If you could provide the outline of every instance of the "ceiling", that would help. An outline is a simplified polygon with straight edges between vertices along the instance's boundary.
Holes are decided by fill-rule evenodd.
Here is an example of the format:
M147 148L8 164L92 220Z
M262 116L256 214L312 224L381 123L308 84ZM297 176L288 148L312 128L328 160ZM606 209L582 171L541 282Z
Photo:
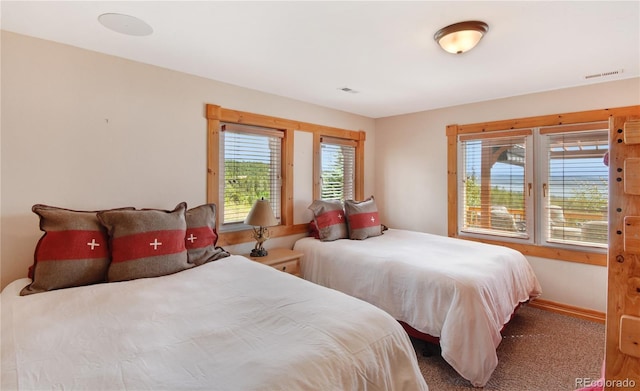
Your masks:
M640 76L640 1L571 1L527 2L439 1L409 2L356 1L283 2L149 1L66 1L1 1L1 29L92 50L369 117L376 118L550 90ZM480 20L489 24L489 31L474 50L460 55L449 54L438 47L432 37L440 27L466 20ZM142 19L154 29L149 36L129 36L106 29L96 20L102 13L123 13ZM620 74L591 78L585 76L621 70ZM358 93L340 91L346 86Z

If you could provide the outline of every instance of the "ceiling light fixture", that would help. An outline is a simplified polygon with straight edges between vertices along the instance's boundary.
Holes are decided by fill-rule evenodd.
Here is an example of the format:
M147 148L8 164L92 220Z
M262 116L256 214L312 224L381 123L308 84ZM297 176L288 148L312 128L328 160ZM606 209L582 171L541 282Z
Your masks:
M140 19L129 15L114 13L106 13L99 16L98 20L102 25L111 30L124 34L134 36L145 36L150 35L153 31L152 27Z
M447 26L437 31L434 37L435 41L447 52L455 54L461 54L475 47L488 30L488 26L486 23L479 21L465 21Z

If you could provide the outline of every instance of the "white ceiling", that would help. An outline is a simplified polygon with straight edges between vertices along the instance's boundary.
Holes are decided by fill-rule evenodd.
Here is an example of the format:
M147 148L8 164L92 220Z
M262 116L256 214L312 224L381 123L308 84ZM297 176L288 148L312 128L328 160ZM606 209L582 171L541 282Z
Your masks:
M357 1L284 2L146 1L67 1L1 1L1 29L71 45L366 116L376 118L530 93L640 76L640 1L575 1L523 2L446 1L404 2ZM434 33L443 26L466 20L480 20L489 24L489 32L474 50L460 55L445 53L433 40ZM102 13L122 13L138 17L153 27L154 33L144 37L128 36L107 29L96 20ZM619 75L588 79L584 76L623 69ZM356 90L357 94L340 91L343 86Z

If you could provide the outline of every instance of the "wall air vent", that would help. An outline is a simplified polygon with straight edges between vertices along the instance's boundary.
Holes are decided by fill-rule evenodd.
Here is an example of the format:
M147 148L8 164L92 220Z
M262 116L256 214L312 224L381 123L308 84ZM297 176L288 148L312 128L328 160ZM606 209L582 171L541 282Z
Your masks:
M587 79L590 79L602 77L618 75L622 73L623 73L623 69L618 69L620 70L617 70L606 72L588 75L587 75L583 78Z

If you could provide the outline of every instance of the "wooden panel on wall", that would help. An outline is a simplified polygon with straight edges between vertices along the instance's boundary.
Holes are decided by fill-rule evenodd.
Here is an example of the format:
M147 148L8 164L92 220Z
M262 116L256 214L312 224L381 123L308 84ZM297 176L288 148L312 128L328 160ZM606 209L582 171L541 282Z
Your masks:
M640 317L636 317L627 315L622 315L620 323L620 341L619 343L621 352L634 357L640 358Z
M638 342L637 328L640 324L635 320L640 318L640 285L640 245L638 240L640 220L640 195L625 192L626 187L635 188L634 184L627 185L625 180L639 176L637 172L626 171L637 171L640 167L635 164L636 159L640 159L640 143L628 144L624 142L627 138L624 131L634 128L625 125L631 120L640 119L640 110L632 116L615 117L610 120L609 197L609 240L608 263L608 286L605 355L605 390L613 390L616 384L633 381L635 385L640 385L640 356L636 356L638 350L633 345ZM637 136L632 134L629 139L633 139Z
M623 170L624 174L624 192L627 194L640 195L640 158L626 158L624 161L624 166Z
M635 144L640 144L640 120L630 120L625 123L623 128L624 136L624 141L626 145Z
M640 216L626 216L624 219L624 251L636 254L640 254Z

